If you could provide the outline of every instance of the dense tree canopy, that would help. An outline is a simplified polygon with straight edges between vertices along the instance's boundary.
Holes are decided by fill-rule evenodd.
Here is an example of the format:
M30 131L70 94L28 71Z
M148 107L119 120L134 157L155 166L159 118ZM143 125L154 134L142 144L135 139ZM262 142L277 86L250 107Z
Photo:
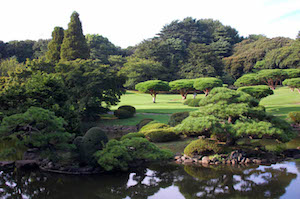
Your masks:
M171 89L171 90L175 91L179 91L181 95L183 100L185 100L189 91L194 90L194 80L192 79L179 79L181 80L177 80L170 82L169 81L169 85Z
M125 85L127 87L131 89L133 89L135 84L136 84L140 82L148 80L159 79L166 80L167 73L168 73L166 68L162 66L163 65L159 62L148 59L143 59L135 57L129 57L121 70L121 73L127 76L128 79Z
M101 61L101 63L105 64L109 64L109 60L108 60L110 55L118 55L121 53L121 49L118 47L117 47L106 38L100 35L91 34L87 34L86 36L86 40L90 50L90 59L97 59Z
M143 93L149 92L151 95L153 99L153 103L156 103L156 95L161 91L169 91L170 89L170 87L168 83L160 80L150 80L148 81L142 82L135 85L135 89L141 92L145 92Z
M60 27L55 27L52 33L52 39L49 43L48 46L48 50L46 54L47 59L51 61L56 63L59 62L60 58L61 51L61 47L64 37L64 29Z
M222 80L215 78L211 77L208 77L204 78L199 78L194 80L194 88L197 90L203 91L205 94L205 96L207 96L211 90L215 87L222 87L223 83Z
M79 18L79 14L77 12L73 12L71 16L71 20L69 24L68 23L68 28L64 33L64 37L63 42L61 46L61 59L67 61L78 59L78 58L83 59L88 59L89 57L89 50L84 34L83 36L82 26Z
M299 78L295 78L289 79L284 80L282 84L289 87L292 91L296 88L300 94L300 76Z

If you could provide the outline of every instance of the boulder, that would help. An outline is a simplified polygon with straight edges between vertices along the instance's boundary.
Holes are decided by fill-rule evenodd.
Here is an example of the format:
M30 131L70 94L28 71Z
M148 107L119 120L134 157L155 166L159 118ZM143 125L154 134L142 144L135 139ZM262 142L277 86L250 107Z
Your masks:
M32 160L19 160L15 162L15 165L17 169L24 170L29 170L38 169L39 167L39 166L37 162L38 161Z
M1 161L0 164L0 170L2 171L13 170L15 167L15 162L13 161Z

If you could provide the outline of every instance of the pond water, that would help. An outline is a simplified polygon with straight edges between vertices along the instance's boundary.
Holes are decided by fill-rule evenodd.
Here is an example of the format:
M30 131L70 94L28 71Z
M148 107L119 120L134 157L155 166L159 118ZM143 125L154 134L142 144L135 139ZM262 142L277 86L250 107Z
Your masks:
M201 167L177 165L173 164L157 165L152 165L147 168L140 168L133 172L119 173L102 175L80 176L64 175L58 174L35 172L17 173L19 172L1 172L0 183L0 198L32 198L41 199L45 198L54 199L112 199L131 198L135 199L156 198L162 199L201 198L282 198L296 199L300 197L300 161L292 161L274 164L270 166L257 166L243 167L221 166Z

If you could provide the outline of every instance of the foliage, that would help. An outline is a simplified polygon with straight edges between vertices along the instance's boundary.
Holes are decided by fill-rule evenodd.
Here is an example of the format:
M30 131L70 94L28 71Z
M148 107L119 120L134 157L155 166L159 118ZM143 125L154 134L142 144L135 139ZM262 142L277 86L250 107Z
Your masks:
M120 140L122 141L126 139L129 139L137 137L145 138L145 135L142 133L136 132L132 132L134 133L129 133L123 136L122 136Z
M189 46L187 63L182 65L179 72L182 78L186 78L190 79L194 78L205 77L222 76L223 74L223 64L221 60L209 45L203 44L199 44L191 43Z
M134 114L133 113L128 111L129 110L123 109L118 109L114 111L114 115L120 119L124 119L128 118L133 117Z
M106 38L100 35L96 34L87 34L85 37L89 48L90 50L90 59L96 59L102 61L100 62L104 64L108 64L110 63L109 60L110 55L118 55L121 53L121 49L118 47L117 47Z
M284 79L285 79L287 75L285 71L286 70L276 69L268 69L266 70L262 70L257 73L257 79L265 83L273 90L274 90L279 83L280 82Z
M190 99L187 103L188 106L193 107L199 107L199 104L201 99L197 98L193 99Z
M98 114L106 112L111 105L116 105L119 101L120 96L124 93L123 84L125 80L123 76L117 75L115 71L110 70L108 66L100 64L99 62L91 60L82 60L78 59L74 61L61 62L56 65L56 70L63 77L67 90L68 88L69 99L70 103L74 106L74 110L80 115L82 119L94 119L99 117Z
M295 40L291 42L289 42L289 45L285 45L279 48L273 50L267 53L265 57L265 63L263 67L265 69L277 69L298 68L299 66L300 59L298 55L300 50L300 42L299 40Z
M299 92L300 94L300 78L294 78L290 79L287 79L282 82L282 84L289 87L292 91L296 88Z
M135 89L139 90L138 91L146 93L146 92L150 92L150 93L153 98L153 103L155 103L156 97L156 96L159 92L160 91L169 91L170 89L170 87L168 83L160 80L151 80L143 82L142 82L135 85Z
M1 123L0 130L1 139L6 139L10 138L16 140L18 145L25 146L29 148L39 148L40 151L43 152L47 151L53 153L57 150L68 150L73 148L73 145L69 144L70 140L72 139L72 135L70 133L66 132L63 126L66 122L60 117L56 117L54 113L48 110L41 108L31 107L24 113L12 115L3 119Z
M244 92L259 100L270 95L272 95L274 94L273 90L272 90L267 86L263 85L260 85L256 86L249 86L241 87L237 90L240 91Z
M140 133L144 133L144 134L148 131L150 130L157 129L169 128L170 126L166 124L157 122L158 121L152 121L150 122L144 126L139 130Z
M174 113L171 115L169 120L168 123L171 127L173 127L181 123L183 119L184 121L184 119L189 116L189 112L176 112L178 113Z
M291 111L288 115L288 116L292 121L293 123L300 124L300 111L293 111L292 113Z
M189 156L200 155L209 155L214 154L220 152L221 148L213 141L208 140L204 139L199 139L191 142L184 150L184 154Z
M205 78L201 78L195 79L194 83L194 87L196 90L200 90L204 92L206 97L209 94L210 90L214 88L215 87L222 87L223 83L222 80L215 78L211 77L207 77Z
M155 119L150 118L146 118L142 120L136 125L137 127L138 132L141 128L149 123Z
M55 63L59 62L60 58L61 50L61 46L63 42L64 36L64 29L61 27L55 27L52 33L52 39L49 43L48 46L48 50L46 54L46 58L51 61Z
M226 140L228 144L233 144L235 139L246 136L259 137L273 137L285 142L293 138L295 135L288 123L276 117L266 114L264 107L258 105L258 100L243 92L220 87L221 88L214 88L208 97L201 100L199 104L200 106L199 110L194 112L190 112L190 116L183 120L182 123L175 127L176 132L181 133L188 136L199 135L213 136L222 141Z
M73 12L71 16L71 19L69 25L68 23L68 28L64 33L64 38L61 47L61 52L60 56L62 60L66 61L75 60L79 58L82 59L88 59L89 57L89 49L84 35L83 35L81 22L80 22L79 18L79 14L77 12Z
M4 59L0 61L0 77L4 76L8 77L10 72L11 74L14 71L19 71L23 69L25 67L24 64L18 62L16 58L11 58L7 59Z
M155 142L166 142L178 140L180 138L178 134L175 133L173 128L162 128L158 129L154 129L146 131L146 133L144 133L145 137L150 141Z
M81 161L82 161L88 164L93 164L94 162L94 156L93 156L95 152L102 149L108 141L108 138L105 132L104 133L100 127L91 127L93 128L89 129L83 137L76 138L74 141L75 146L76 145L79 152Z
M234 86L239 87L245 86L249 86L258 85L262 83L263 82L261 82L256 78L257 74L255 73L247 73L249 74L245 74L239 78L234 82Z
M183 100L185 100L189 91L194 89L193 84L194 84L194 80L190 79L180 79L182 80L177 80L170 82L169 83L170 88L172 89L169 90L174 91L179 91L181 95Z
M235 78L240 78L243 74L251 72L254 70L254 66L257 67L256 63L263 60L268 53L275 49L281 48L281 47L290 45L292 40L288 38L278 37L271 39L261 36L257 38L252 38L246 39L239 43L235 44L233 51L234 53L229 57L223 59L225 66L225 70L231 75ZM265 69L264 65L257 69Z
M126 110L131 113L134 114L136 113L136 111L135 107L134 107L130 105L125 105L121 106L117 109L122 109Z
M125 75L126 75L128 79L125 85L127 87L131 89L133 89L135 84L145 81L149 80L158 79L164 80L166 79L165 74L167 74L167 70L159 62L151 60L152 59L143 59L135 57L129 57L120 72Z
M161 150L154 144L150 142L144 138L134 138L130 139L125 139L121 141L114 140L110 140L106 145L104 149L95 153L95 157L98 159L98 164L102 167L107 171L116 170L128 170L130 164L136 161L140 160L147 161L151 161L166 160L172 158L173 154L169 151Z

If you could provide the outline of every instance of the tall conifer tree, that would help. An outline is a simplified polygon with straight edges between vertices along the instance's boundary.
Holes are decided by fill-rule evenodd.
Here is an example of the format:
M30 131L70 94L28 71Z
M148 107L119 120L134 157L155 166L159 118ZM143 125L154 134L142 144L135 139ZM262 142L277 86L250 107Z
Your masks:
M68 25L68 29L65 31L64 36L63 42L61 48L61 59L69 61L70 60L74 60L78 58L84 59L88 59L89 57L89 49L84 35L83 35L81 22L80 22L79 18L79 14L77 12L73 12L71 16L71 20L69 24Z
M61 27L55 27L53 32L52 33L52 39L49 43L48 46L48 50L46 54L46 58L51 61L55 62L59 62L60 59L61 47L63 41L64 35L64 29Z

